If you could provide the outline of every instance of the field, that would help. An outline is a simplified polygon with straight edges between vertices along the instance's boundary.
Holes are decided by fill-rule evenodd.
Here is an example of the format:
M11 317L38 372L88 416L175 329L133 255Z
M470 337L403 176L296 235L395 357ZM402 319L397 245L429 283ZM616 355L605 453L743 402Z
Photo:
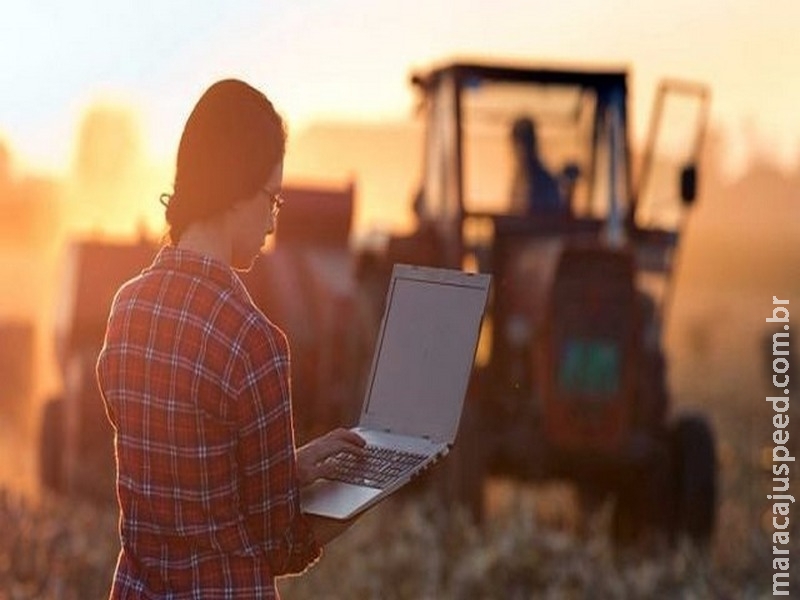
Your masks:
M643 556L617 553L608 542L608 511L602 511L579 536L567 489L534 490L496 481L487 490L494 516L480 529L461 512L444 510L426 496L391 500L370 513L327 550L321 562L301 577L283 580L280 587L285 598L455 598L758 598L768 594L771 574L769 539L759 522L764 503L757 453L733 441L753 434L746 419L733 417L719 424L727 434L721 441L722 493L717 534L710 556L703 555L686 543L673 552L654 552ZM0 493L0 522L4 523L0 544L0 599L35 598L91 599L105 597L117 553L116 514L112 508L45 498L33 504L12 493ZM800 532L793 527L793 553L796 557ZM798 578L795 568L793 587L797 590Z

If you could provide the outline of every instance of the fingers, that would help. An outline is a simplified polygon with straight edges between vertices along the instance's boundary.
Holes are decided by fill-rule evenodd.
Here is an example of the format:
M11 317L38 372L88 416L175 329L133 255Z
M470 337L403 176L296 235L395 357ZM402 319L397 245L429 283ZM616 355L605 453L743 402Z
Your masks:
M365 444L364 439L351 431L343 429L338 429L332 431L325 435L312 441L309 445L313 447L312 457L318 462L323 461L329 457L342 452L347 452L360 455Z
M297 461L301 484L305 485L320 477L331 474L331 465L325 461L330 457L343 452L361 455L366 442L361 436L347 429L339 428L311 441L297 451Z
M330 461L324 461L315 466L316 478L323 478L330 477L334 475L336 471L336 467L334 463Z
M354 432L348 429L344 429L340 428L332 431L326 435L330 437L332 442L343 450L350 451L357 453L366 445L366 441L360 436Z

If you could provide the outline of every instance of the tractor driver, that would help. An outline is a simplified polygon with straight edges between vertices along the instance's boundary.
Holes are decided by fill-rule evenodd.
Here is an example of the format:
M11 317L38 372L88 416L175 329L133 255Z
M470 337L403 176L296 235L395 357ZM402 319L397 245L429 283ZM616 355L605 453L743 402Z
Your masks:
M511 134L515 163L511 194L511 210L517 214L529 215L564 214L568 212L568 206L561 193L558 180L550 173L540 157L536 127L531 117L523 116L514 121Z

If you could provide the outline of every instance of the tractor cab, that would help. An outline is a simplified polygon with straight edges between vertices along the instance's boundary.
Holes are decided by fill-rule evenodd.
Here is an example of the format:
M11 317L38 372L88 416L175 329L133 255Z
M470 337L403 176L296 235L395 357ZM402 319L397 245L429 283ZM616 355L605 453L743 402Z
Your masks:
M651 337L658 337L659 313L667 297L669 278L684 216L696 196L697 163L707 120L708 92L704 86L681 82L664 82L658 90L646 148L635 172L629 125L628 76L624 70L575 70L453 62L412 76L426 118L423 179L414 207L418 223L415 261L492 272L500 285L492 321L494 355L503 359L503 377L523 386L530 375L513 357L541 331L557 266L565 245L591 243L600 253L611 250L631 254L635 267L636 286L649 296Z
M473 261L479 266L497 231L518 230L541 235L601 234L609 244L618 246L647 239L674 247L687 208L695 199L696 167L707 120L709 93L704 86L681 82L663 82L658 90L646 148L638 172L634 173L629 127L628 80L626 71L573 70L453 63L411 77L419 93L426 120L423 179L415 209L421 228L437 231L445 262L460 267Z

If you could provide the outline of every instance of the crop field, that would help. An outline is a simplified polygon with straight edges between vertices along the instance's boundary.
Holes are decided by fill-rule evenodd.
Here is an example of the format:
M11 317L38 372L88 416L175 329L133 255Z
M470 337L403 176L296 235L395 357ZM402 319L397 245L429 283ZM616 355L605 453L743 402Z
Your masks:
M346 598L382 599L441 598L465 599L562 598L759 598L768 595L771 582L771 551L768 538L759 521L762 504L752 483L758 468L756 457L748 464L743 449L722 444L722 488L717 535L708 555L683 542L674 550L657 550L644 554L619 552L611 546L608 534L609 511L602 511L579 533L568 489L534 490L499 481L489 486L494 515L480 528L459 510L445 510L425 494L393 499L373 510L326 550L321 562L301 576L280 581L282 596L295 599ZM33 503L6 491L0 495L0 599L40 598L87 599L106 597L118 547L115 508L46 498ZM799 584L795 569L793 589ZM800 536L793 526L794 541Z

